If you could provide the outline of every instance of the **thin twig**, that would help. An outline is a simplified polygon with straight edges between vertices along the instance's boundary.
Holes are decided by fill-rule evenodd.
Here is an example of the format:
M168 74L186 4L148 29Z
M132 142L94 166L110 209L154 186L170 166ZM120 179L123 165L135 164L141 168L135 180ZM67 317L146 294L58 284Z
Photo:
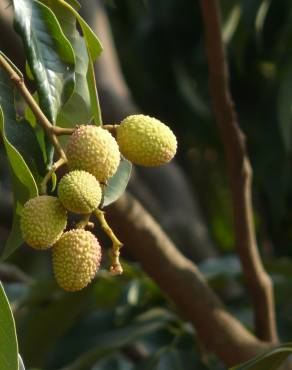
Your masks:
M102 228L111 240L112 242L112 252L111 250L112 263L110 269L111 274L113 275L117 275L122 274L123 270L119 260L120 253L120 249L123 245L115 235L111 228L108 224L105 218L104 213L104 212L98 209L94 212L99 221Z
M93 223L89 221L91 216L91 213L84 215L82 219L77 223L76 222L75 228L78 229L84 229L86 227L90 227L90 228L94 227L94 223Z
M117 127L120 125L112 125L106 124L108 125L103 125L102 128L106 129L108 131L115 137L116 137L117 131Z
M40 194L46 194L47 190L47 184L49 180L50 180L53 174L54 173L62 166L67 163L67 159L62 157L60 157L52 166L50 170L47 172L40 185Z
M55 126L53 126L52 131L53 131L55 135L59 136L66 135L70 135L74 133L72 132L74 132L76 128L66 128Z
M66 156L54 132L52 123L49 121L38 105L29 91L26 87L23 79L17 74L4 57L4 56L0 54L0 64L8 75L9 75L11 80L19 91L28 105L30 107L36 118L38 123L42 126L50 140L56 151L61 158L66 159Z
M200 0L205 27L206 48L209 66L210 90L215 116L224 146L228 172L230 180L233 204L236 245L243 269L244 275L252 297L255 317L255 328L257 336L264 341L277 342L277 330L276 326L273 287L271 280L264 268L258 251L253 220L251 189L252 171L246 148L245 138L237 122L237 118L229 88L229 78L226 58L222 40L220 12L218 0Z

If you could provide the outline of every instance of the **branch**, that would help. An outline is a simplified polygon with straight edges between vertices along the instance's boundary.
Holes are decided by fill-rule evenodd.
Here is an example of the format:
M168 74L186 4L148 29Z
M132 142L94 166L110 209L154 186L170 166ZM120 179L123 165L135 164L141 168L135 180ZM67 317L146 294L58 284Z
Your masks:
M195 265L181 254L155 221L140 204L126 192L121 198L107 209L107 214L119 237L124 241L125 249L129 251L133 257L139 261L144 269L158 284L165 293L172 299L183 316L193 324L200 338L208 349L214 351L228 366L245 361L267 349L271 345L260 341L241 324L238 320L228 313L219 299L209 287L201 274Z
M40 194L46 194L47 192L47 184L51 178L54 173L61 167L68 162L67 161L67 160L62 157L60 157L51 167L51 169L47 172L40 185Z
M224 146L228 172L232 193L236 244L246 281L252 297L255 316L255 326L256 334L260 339L273 342L277 342L277 333L275 317L273 289L271 280L264 268L258 251L253 220L251 188L252 172L246 149L245 138L238 124L235 110L229 88L229 78L225 53L222 41L220 19L220 10L217 0L200 0L205 27L206 48L209 66L210 90L214 112Z
M49 138L60 158L62 158L67 162L66 156L54 132L54 127L44 114L26 87L23 79L17 74L4 57L4 56L0 54L0 65L5 71L9 76L11 80L19 91L24 99L30 107L36 118L38 123L42 126Z
M52 130L54 134L58 136L67 135L72 135L76 128L66 128L55 126L53 126Z

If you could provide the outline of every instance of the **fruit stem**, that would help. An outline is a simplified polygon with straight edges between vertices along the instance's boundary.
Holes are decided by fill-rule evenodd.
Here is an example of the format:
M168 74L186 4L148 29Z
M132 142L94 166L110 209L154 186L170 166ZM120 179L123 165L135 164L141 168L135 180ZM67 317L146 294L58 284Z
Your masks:
M112 248L111 255L112 261L109 272L113 275L117 275L122 274L123 270L119 260L120 253L120 249L123 245L116 236L107 222L104 215L106 213L98 209L94 211L94 212L101 226L104 231L112 241Z
M94 227L94 225L91 221L90 223L89 221L92 213L91 213L84 215L84 216L77 224L76 222L75 228L78 229L83 229L87 226L90 227Z
M117 133L117 127L120 125L114 124L115 125L111 125L107 124L109 125L103 125L102 128L107 130L108 131L115 137L116 137Z
M65 128L61 127L53 126L52 131L53 131L55 135L60 136L65 135L69 135L73 134L73 133L75 130L75 128Z
M54 128L53 124L49 121L25 85L23 77L19 76L2 54L0 54L0 65L5 71L9 76L12 82L19 91L24 99L31 109L36 118L39 125L43 128L50 140L60 158L66 159L66 155L61 146L59 142L57 137L54 132Z
M47 190L47 184L48 182L51 178L53 174L54 173L62 166L67 163L67 159L62 157L60 157L52 166L43 179L40 185L40 194L46 194Z

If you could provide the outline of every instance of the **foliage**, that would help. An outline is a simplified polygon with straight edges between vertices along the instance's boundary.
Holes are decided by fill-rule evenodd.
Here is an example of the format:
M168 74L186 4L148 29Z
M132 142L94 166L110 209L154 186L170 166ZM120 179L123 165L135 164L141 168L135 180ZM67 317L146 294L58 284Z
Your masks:
M141 109L169 123L180 138L180 146L184 149L179 151L180 163L186 171L192 182L214 238L223 250L230 251L234 245L230 195L226 190L228 183L221 144L214 122L208 90L208 71L204 45L203 32L199 2L189 0L182 2L176 0L156 2L149 0L146 4L129 0L108 7L114 35L124 74L135 98ZM247 137L247 142L254 172L255 217L260 223L257 231L261 245L268 238L279 254L291 253L289 247L292 242L290 229L292 184L290 159L291 153L291 53L287 50L292 34L291 23L292 9L290 1L276 2L263 0L253 1L225 1L220 1L223 20L223 35L229 59L231 88L240 125ZM122 42L126 37L127 43Z
M0 282L0 321L1 333L0 356L0 364L1 368L9 370L18 370L18 346L17 342L15 325L12 313L10 308L9 303L2 285Z
M33 282L10 283L4 286L16 321L20 353L27 368L71 370L86 369L106 370L115 368L124 370L177 369L219 370L224 368L221 362L203 348L190 325L182 319L154 282L143 273L138 265L125 263L125 274L116 280L103 270L90 288L74 295L60 291L50 279L47 256L33 257L31 252L19 250L10 260L33 277ZM222 148L217 137L209 104L206 60L202 50L202 28L198 5L193 1L134 2L129 0L109 8L118 51L124 72L136 100L143 109L171 123L181 138L180 162L190 174L190 179L198 191L201 204L215 240L223 251L233 251L231 203L224 171ZM255 215L260 246L275 245L277 255L286 255L292 237L290 221L291 177L290 159L292 142L291 117L291 55L286 49L291 33L292 2L248 1L230 1L223 2L223 34L230 60L232 88L239 114L239 120L246 133L254 170L256 208ZM74 0L14 0L16 30L23 40L27 58L27 71L36 90L34 96L48 117L56 126L70 128L77 123L93 121L97 126L103 123L94 79L93 62L101 54L101 44L77 11L80 5ZM53 148L38 129L26 103L18 101L12 84L0 67L0 129L11 172L14 200L13 226L2 254L4 260L23 243L18 222L24 202L38 193L37 187L53 160ZM248 302L238 261L234 255L224 255L199 266L212 287L225 301L232 312L247 326L251 326L251 310ZM291 321L287 312L291 307L291 260L270 258L266 265L274 280L281 336L287 341L291 337ZM14 322L2 285L0 291L0 326L7 339L0 342L0 369L5 360L5 370L16 370L19 359ZM233 369L244 370L276 369L292 351L289 342ZM123 159L116 175L110 180L104 192L103 207L113 202L124 192L130 176L131 164Z

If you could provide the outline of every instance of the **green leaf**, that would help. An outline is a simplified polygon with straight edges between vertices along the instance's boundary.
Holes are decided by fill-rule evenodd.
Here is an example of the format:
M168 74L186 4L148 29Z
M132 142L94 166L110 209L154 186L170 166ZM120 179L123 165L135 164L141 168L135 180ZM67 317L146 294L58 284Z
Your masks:
M98 95L96 85L95 74L94 69L93 62L90 56L89 57L89 62L87 76L87 80L90 97L91 106L93 114L94 122L97 126L102 125L102 121L101 112Z
M62 26L63 32L69 40L74 50L76 61L75 77L76 81L74 92L70 98L59 113L57 120L57 124L63 127L73 127L77 124L91 122L93 115L96 123L100 116L99 108L99 104L97 99L97 95L90 84L92 81L92 76L88 75L90 70L89 65L89 57L85 39L78 33L76 26L76 11L66 3L64 2L52 0L42 0L54 13Z
M0 339L0 369L11 370L18 370L18 346L17 341L16 330L13 316L10 307L6 294L0 281Z
M38 195L37 185L30 169L29 168L22 155L31 156L32 145L35 143L31 141L31 137L27 136L22 129L21 123L16 121L16 116L14 108L13 90L9 79L1 67L0 69L0 129L11 170L12 176L12 181L14 200L14 215L12 228L3 252L2 258L6 258L23 242L19 225L21 209L27 200ZM27 145L23 147L22 143L26 141Z
M15 13L15 27L22 39L24 44L29 66L36 82L39 96L40 105L49 120L55 122L59 110L72 94L74 87L74 68L75 64L74 53L70 43L64 34L55 15L47 6L36 0L13 0Z
M103 194L103 198L102 207L107 206L116 201L124 192L130 179L132 167L132 163L125 159L122 159L120 163L117 171L115 175L111 178L109 180L106 186Z
M76 77L76 87L72 96L64 106L61 110L58 116L57 120L57 124L63 127L73 127L77 124L82 124L90 122L92 119L93 115L92 111L89 91L87 83L88 57L87 51L85 43L83 39L74 28L74 31L71 32L71 36L69 37L74 49L76 58L76 69L75 73Z
M82 32L86 41L87 48L89 52L90 56L93 61L101 54L102 50L102 46L100 42L95 34L89 26L75 9L63 0L58 0L58 2L62 4L70 10L74 15L78 21L82 30Z
M89 98L91 98L84 101L89 102L90 106L90 111L93 115L94 123L97 125L101 125L102 121L99 100L97 92L94 71L93 63L95 59L99 56L102 51L102 47L100 42L94 33L88 25L78 13L75 9L63 0L58 0L58 3L70 11L73 16L74 14L74 19L77 19L81 27L84 38L80 38L85 41L88 53L88 68L86 72L87 80L87 89L85 88L84 83L84 75L83 79L76 77L76 84L75 93L79 94L79 100L83 100L81 98L87 97L87 90L88 88ZM70 112L75 111L79 104L72 97L71 106L67 108L72 108ZM71 113L72 119L70 116L71 127L72 125L72 120L74 123L74 117L76 123L76 114ZM91 120L81 117L78 122L88 122ZM77 45L76 40L72 44L74 48L76 54L76 47ZM72 32L66 34L72 43L70 36ZM85 72L85 69L83 69L83 76ZM80 114L80 109L76 112ZM82 60L86 59L84 55ZM61 124L63 127L63 123L61 120ZM64 125L68 127L68 123ZM77 31L74 29L75 33ZM79 39L79 44L81 41ZM79 74L81 70L80 68Z
M276 348L258 356L244 363L234 367L229 370L268 370L266 369L273 370L278 370L279 366L292 354L292 342L281 345Z
M36 83L39 99L40 106L49 120L54 124L56 121L58 112L72 94L75 82L74 77L75 60L73 50L70 43L64 35L56 17L50 9L40 2L36 0L13 0L15 13L14 23L16 29L23 41L28 62L30 69ZM54 150L52 144L46 139L48 166L52 163Z
M74 8L78 11L81 7L81 4L76 0L66 0L67 4L68 3Z
M27 77L31 80L34 80L34 78L29 65L27 61L26 60L25 69Z

